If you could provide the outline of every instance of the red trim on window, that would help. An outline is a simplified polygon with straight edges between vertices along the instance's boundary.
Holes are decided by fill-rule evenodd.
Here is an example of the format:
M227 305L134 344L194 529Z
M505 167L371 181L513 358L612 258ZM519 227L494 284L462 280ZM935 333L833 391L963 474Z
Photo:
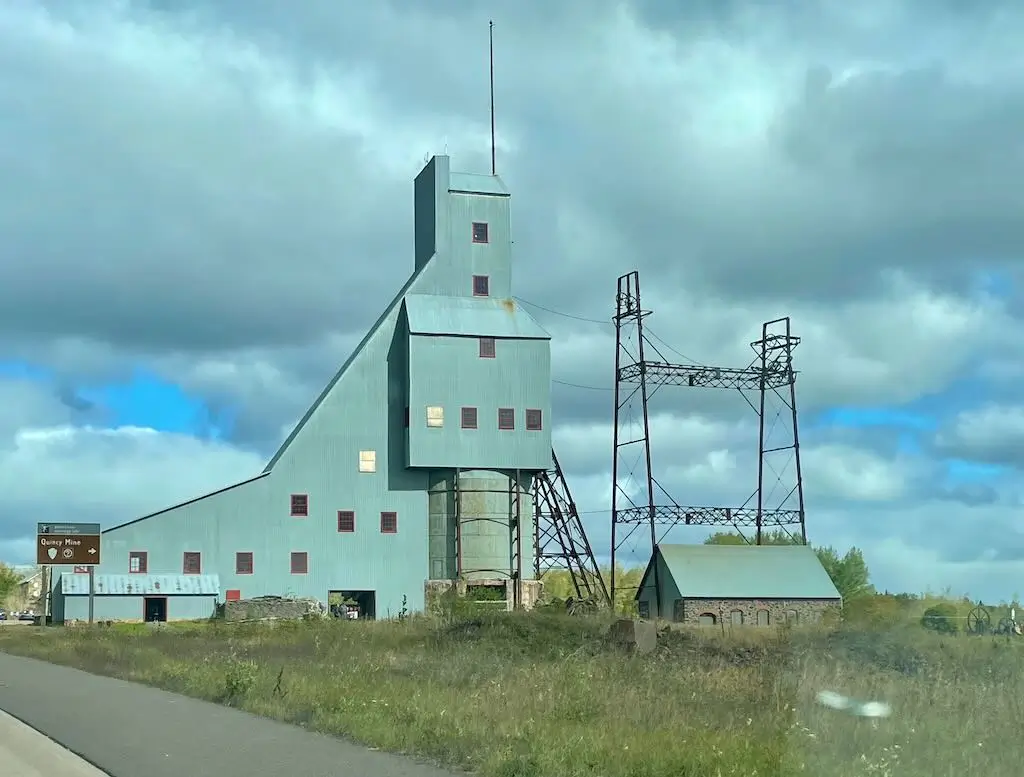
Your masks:
M200 552L191 552L187 551L183 553L183 563L182 567L184 575L197 575L201 574L202 567L201 554ZM190 565L189 562L190 558L194 558L195 564L194 569L190 569Z
M472 222L471 232L472 242L476 244L485 244L489 243L489 225L485 222Z
M308 574L308 552L297 552L293 551L290 555L290 568L291 574L303 575Z
M235 575L250 575L254 574L254 553L250 551L248 552L236 552L235 569ZM248 558L248 570L246 571L242 569L243 565L239 562L246 557Z
M474 430L478 428L478 409L475 407L461 407L461 428L464 429Z
M496 358L496 342L494 337L481 337L479 340L479 358Z
M386 534L395 534L398 530L398 517L396 512L381 512L380 517L380 532Z
M355 512L351 510L339 510L337 513L337 531L340 533L353 533L355 530Z
M514 408L499 408L497 421L498 423L498 429L508 431L515 429L515 412Z
M489 276L481 275L474 275L472 278L472 286L473 296L480 297L489 297Z
M309 509L309 500L307 494L296 493L291 495L290 502L290 513L291 517L308 517Z
M526 409L525 414L525 427L527 431L541 431L543 428L543 417L542 410L538 409Z
M147 574L148 566L148 552L142 551L130 551L128 559L129 574ZM132 570L132 562L135 558L139 559L139 569L135 570Z

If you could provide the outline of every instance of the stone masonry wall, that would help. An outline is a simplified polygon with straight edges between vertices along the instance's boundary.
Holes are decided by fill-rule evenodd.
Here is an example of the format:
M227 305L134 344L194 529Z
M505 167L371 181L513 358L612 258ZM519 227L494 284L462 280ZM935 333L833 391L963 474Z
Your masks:
M688 625L700 625L700 616L709 613L715 615L715 625L735 625L732 613L738 610L742 615L742 625L758 626L758 611L768 611L768 623L763 625L781 625L795 618L794 625L818 623L828 610L838 610L840 606L838 602L827 600L728 600L686 599L675 601L675 621Z
M223 604L223 614L226 621L236 621L272 619L292 620L304 618L308 615L322 615L324 610L322 605L314 599L301 599L268 597L233 601L228 601Z

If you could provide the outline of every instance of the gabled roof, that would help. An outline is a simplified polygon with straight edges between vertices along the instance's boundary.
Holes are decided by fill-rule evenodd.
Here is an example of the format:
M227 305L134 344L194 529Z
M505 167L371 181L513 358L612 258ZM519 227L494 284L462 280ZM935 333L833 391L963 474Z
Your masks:
M405 309L410 333L420 335L453 335L462 336L550 340L551 336L523 309L513 299L476 298L413 294L405 296Z
M660 544L655 555L660 554L682 598L727 599L819 599L840 600L841 596L811 546L701 545ZM639 590L645 586L650 569L649 565Z

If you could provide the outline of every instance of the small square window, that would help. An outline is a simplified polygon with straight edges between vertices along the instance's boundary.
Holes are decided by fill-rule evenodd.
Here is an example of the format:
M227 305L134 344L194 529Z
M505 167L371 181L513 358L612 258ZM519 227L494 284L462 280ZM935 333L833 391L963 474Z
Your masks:
M183 557L183 574L189 574L196 575L201 574L201 554L198 552L184 552Z
M292 494L290 504L290 513L291 517L308 517L308 495L304 494Z
M129 572L135 574L146 574L148 569L148 552L129 552Z
M473 275L473 296L484 297L489 296L489 276Z
M254 566L253 552L236 552L236 575L249 575L253 574Z
M429 428L439 428L443 427L444 417L443 407L437 406L428 406L426 409L426 423Z
M488 224L483 222L474 222L472 225L472 243L485 244L489 242L489 233Z
M376 472L376 453L372 450L367 451L359 451L359 473L372 473Z
M380 526L381 533L392 534L397 533L397 513L393 512L382 512Z
M496 354L496 343L494 338L490 337L481 337L479 340L479 358L495 358Z
M308 556L306 552L291 552L291 563L290 565L292 574L308 574Z
M539 431L543 429L542 418L542 410L538 409L527 409L525 412L525 419L526 429L529 431Z
M461 410L461 425L463 429L478 429L478 412L476 407L463 407Z
M337 512L338 524L338 533L353 533L355 530L355 512L348 510L341 510Z
M515 411L511 408L498 408L498 430L514 430L515 426Z

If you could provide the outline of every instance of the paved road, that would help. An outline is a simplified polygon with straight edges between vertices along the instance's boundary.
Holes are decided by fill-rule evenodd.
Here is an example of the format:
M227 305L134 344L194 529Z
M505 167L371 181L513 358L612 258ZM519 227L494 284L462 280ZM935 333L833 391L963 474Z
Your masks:
M59 743L113 777L361 777L453 777L452 773L245 713L120 680L100 677L65 667L0 653L0 708ZM63 772L46 770L45 777L65 777ZM0 729L0 745L7 741L5 729ZM0 760L0 775L11 774Z
M0 773L7 777L105 777L100 770L41 734L10 716L0 712Z

